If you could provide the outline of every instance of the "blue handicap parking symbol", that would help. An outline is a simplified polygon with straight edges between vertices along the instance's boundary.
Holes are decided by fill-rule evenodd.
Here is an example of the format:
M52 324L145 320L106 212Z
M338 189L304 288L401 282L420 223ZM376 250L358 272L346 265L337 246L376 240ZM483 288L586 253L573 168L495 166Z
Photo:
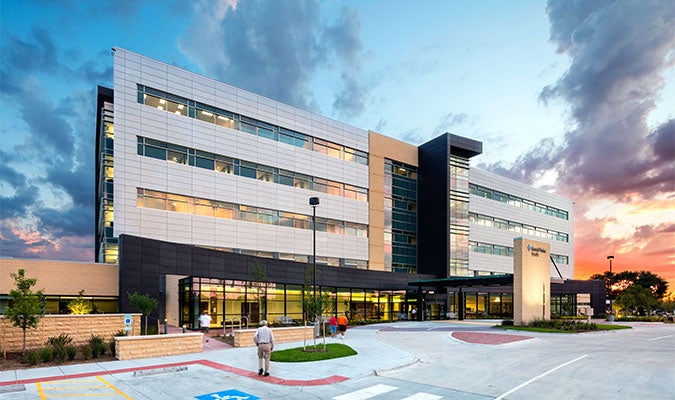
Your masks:
M195 396L196 399L203 400L260 400L260 398L237 390L232 389L230 390L224 391L207 394Z

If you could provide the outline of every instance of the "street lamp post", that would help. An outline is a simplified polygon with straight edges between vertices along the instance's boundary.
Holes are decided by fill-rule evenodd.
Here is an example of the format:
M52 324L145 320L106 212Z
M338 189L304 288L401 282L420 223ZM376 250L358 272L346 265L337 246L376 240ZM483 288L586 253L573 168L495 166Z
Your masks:
M614 280L613 279L612 274L612 261L614 258L613 254L606 257L609 261L609 270L610 280ZM610 282L609 298L610 302L610 315L613 315L612 300L611 285L611 281Z
M313 209L312 223L313 235L313 273L312 278L313 292L313 296L315 300L316 296L316 208L320 203L319 197L310 197L309 200L309 204Z

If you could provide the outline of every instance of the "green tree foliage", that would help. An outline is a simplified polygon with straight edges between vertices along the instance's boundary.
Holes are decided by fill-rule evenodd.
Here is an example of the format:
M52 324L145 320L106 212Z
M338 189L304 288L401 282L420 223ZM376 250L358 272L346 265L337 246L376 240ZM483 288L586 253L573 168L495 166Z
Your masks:
M150 313L158 307L158 300L153 298L147 294L140 295L136 292L132 293L134 294L127 293L129 299L132 306L138 311L145 317L144 334L147 335L148 325L148 317Z
M261 319L267 319L266 300L268 284L266 273L257 261L250 272L252 278L249 282L249 287L257 304Z
M69 310L70 314L74 314L78 315L87 314L91 313L92 309L90 305L90 301L84 298L84 290L82 290L78 293L78 297L72 300L66 305Z
M315 321L318 317L329 313L333 308L333 300L329 293L325 292L318 294L314 298L311 288L305 288L303 299L303 308L308 320Z
M658 300L664 297L668 289L668 282L652 272L646 271L624 271L617 273L610 273L608 271L602 274L596 274L590 277L590 279L596 279L605 281L606 291L606 297L609 299L616 299L629 287L636 285L650 290L654 298Z
M621 309L633 315L643 316L650 315L652 310L659 306L660 303L658 299L654 297L653 292L649 289L636 284L634 284L625 289L617 298L615 304L621 307Z
M16 288L11 290L9 294L10 298L9 305L5 312L5 316L12 322L14 326L21 328L23 332L22 356L26 354L26 333L27 329L34 329L38 327L39 322L44 315L44 289L33 292L31 288L37 284L37 278L25 278L25 269L19 269L17 273L11 273L10 276L14 279Z

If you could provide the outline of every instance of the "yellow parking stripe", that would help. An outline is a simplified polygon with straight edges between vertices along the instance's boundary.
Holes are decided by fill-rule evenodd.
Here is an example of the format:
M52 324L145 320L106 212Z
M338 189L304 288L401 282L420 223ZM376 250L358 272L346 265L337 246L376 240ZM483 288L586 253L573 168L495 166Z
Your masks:
M110 394L100 393L100 389L110 389L123 398L129 400L133 400L113 385L108 382L100 376L96 376L95 379L65 380L41 383L37 381L36 386L41 400L46 400L50 398L79 397L110 396ZM88 389L94 391L99 388L99 393L87 393ZM71 393L59 393L57 392L70 391ZM85 393L73 393L71 391L84 392Z
M133 399L129 397L117 388L111 384L109 383L99 376L96 376L96 378L105 384L112 389L117 393L123 397L128 400L133 400Z

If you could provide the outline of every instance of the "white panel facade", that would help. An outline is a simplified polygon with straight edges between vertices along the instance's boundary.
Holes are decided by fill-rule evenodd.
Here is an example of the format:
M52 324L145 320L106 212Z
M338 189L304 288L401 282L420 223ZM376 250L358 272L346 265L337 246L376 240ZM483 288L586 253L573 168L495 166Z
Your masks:
M484 187L568 212L568 219L556 217L498 201L475 195L470 195L469 208L470 212L567 234L569 238L567 242L535 236L525 233L518 233L493 227L471 224L470 229L469 240L482 243L513 247L513 239L517 236L550 243L552 253L556 255L567 256L569 260L569 264L555 263L565 279L572 279L574 274L574 205L571 200L486 171L472 168L469 173L469 183ZM513 257L470 252L470 268L481 271L502 272L513 273ZM560 278L555 268L551 263L551 277Z
M128 234L175 242L247 250L312 255L312 230L270 225L137 207L137 190L141 188L286 212L305 214L311 218L312 209L308 204L309 197L318 196L322 202L316 211L319 217L368 225L368 203L333 195L266 182L138 155L137 135L144 137L240 160L304 174L368 189L368 166L333 158L316 152L209 123L188 116L176 115L138 103L138 88L139 84L315 137L368 152L368 132L263 97L187 71L117 48L114 55L115 137L115 235ZM368 260L368 238L317 232L317 256Z

